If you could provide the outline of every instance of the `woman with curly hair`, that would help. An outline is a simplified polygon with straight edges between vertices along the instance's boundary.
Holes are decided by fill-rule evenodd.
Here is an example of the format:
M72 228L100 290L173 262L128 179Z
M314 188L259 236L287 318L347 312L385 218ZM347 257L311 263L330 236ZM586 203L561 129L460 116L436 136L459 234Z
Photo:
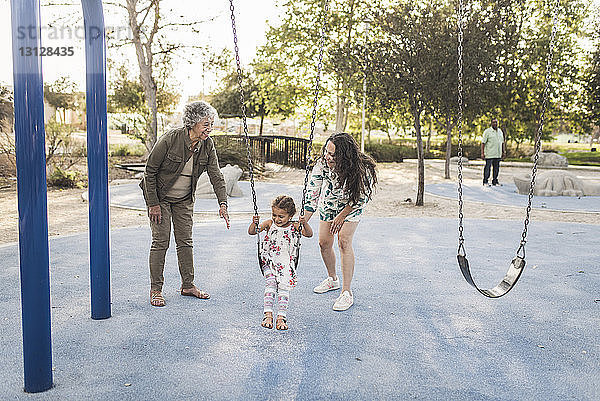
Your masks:
M353 303L353 295L350 288L354 270L355 259L352 244L353 237L365 205L371 198L377 182L375 162L371 157L361 152L354 138L346 133L336 133L328 138L323 148L322 153L312 171L304 209L307 222L318 208L320 218L319 231L319 243L321 255L329 276L313 289L315 293L323 293L340 288L340 281L336 274L336 257L333 249L334 237L337 234L341 259L342 279L342 291L332 307L337 311L347 310Z

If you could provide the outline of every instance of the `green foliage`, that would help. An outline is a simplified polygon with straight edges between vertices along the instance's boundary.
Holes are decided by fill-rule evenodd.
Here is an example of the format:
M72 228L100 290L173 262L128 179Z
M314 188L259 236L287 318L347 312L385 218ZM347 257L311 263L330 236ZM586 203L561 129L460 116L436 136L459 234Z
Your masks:
M139 80L130 79L128 75L128 69L124 66L118 67L118 77L110 83L111 92L108 97L108 112L115 113L114 118L119 124L126 124L127 128L126 135L143 143L149 145L148 131L152 114L147 104L143 87ZM172 114L176 105L179 101L179 94L173 89L168 86L165 81L161 81L161 85L157 87L156 99L157 103L157 113Z
M570 165L585 165L600 166L600 152L566 152L561 154L566 157Z
M479 159L481 155L481 142L469 142L467 141L462 143L463 156L470 160ZM439 158L445 157L446 145L445 141L437 145L432 145L432 150L438 152ZM452 143L451 157L458 155L458 143Z
M588 69L586 72L586 79L587 83L585 86L585 101L587 108L587 120L588 126L600 126L600 23L597 24L596 44L594 52L590 58L590 64Z
M68 170L64 170L57 166L47 178L47 184L50 186L60 188L81 188L85 187L87 177L76 171Z
M9 87L2 84L0 84L0 132L12 132L12 123L14 114L13 105L13 94Z
M15 146L15 139L13 133L13 122L14 118L13 101L13 94L9 87L2 84L0 84L0 159L5 160L11 167L5 170L12 171L16 171ZM5 169L1 169L3 174Z
M65 155L69 155L78 145L73 141L72 134L74 129L70 124L66 124L59 122L53 117L45 124L46 142L46 164L48 165L52 162L56 162L62 165L62 160Z
M66 124L66 110L74 110L83 106L85 103L83 95L77 92L77 84L67 77L61 77L51 84L45 83L44 86L44 97L47 103L58 111L60 116L60 123Z
M217 151L220 167L226 166L228 164L237 165L245 171L248 171L246 149L242 138L233 138L227 135L212 135L213 140L215 143L215 147Z
M243 73L242 80L246 110L246 116L251 118L256 117L261 117L261 125L259 135L262 135L262 123L265 117L287 117L293 114L295 110L300 89L292 83L284 65L275 61L267 62L259 59L252 63L250 72ZM223 81L224 85L222 89L211 96L211 103L219 112L223 116L231 117L232 116L241 117L242 113L239 91L238 76L236 71L231 71Z
M141 146L132 145L124 144L119 144L115 145L109 145L109 154L111 157L134 156L142 157L145 153L145 147Z
M404 145L384 144L379 144L374 143L370 144L365 144L365 152L373 157L378 162L402 162L406 158L416 158L416 148Z

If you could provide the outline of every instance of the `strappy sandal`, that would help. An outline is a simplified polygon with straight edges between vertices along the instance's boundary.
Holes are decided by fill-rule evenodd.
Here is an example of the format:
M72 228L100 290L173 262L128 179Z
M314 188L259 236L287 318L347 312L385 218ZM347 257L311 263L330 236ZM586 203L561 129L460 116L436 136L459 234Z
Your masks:
M277 330L286 330L288 329L287 322L286 318L282 316L277 316L276 322L276 326Z
M185 293L183 289L180 290L181 295L184 296L189 296L204 300L209 299L210 299L210 295L206 292L198 289L196 287L192 287L190 292L186 292ZM198 294L193 291L194 289L198 291Z
M163 296L161 291L157 291L155 290L150 292L150 302L152 306L159 307L164 307L165 305L165 300Z
M268 329L272 329L273 327L273 317L271 314L270 316L265 313L265 315L261 323L261 326Z

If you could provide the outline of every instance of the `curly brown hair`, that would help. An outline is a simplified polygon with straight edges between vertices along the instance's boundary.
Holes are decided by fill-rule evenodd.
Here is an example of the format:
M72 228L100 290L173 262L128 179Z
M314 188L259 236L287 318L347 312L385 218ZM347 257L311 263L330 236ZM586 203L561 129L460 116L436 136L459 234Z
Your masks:
M361 152L357 143L353 137L347 133L342 132L331 135L324 144L321 157L324 162L324 156L326 151L326 147L329 142L333 143L335 147L335 151L334 155L335 165L334 172L337 174L338 186L344 188L344 193L349 199L351 205L357 204L362 195L370 199L372 195L377 182L376 163L372 157Z
M284 195L280 195L273 200L271 204L272 207L276 207L281 209L285 211L292 217L296 214L296 207L293 199L289 196Z

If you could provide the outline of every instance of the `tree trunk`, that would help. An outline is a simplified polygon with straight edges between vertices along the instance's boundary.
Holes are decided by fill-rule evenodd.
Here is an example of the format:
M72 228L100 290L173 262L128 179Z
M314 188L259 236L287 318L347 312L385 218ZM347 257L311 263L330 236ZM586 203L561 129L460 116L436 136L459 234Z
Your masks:
M343 93L337 97L336 112L336 121L335 132L343 132L345 129L346 102L346 98Z
M430 117L428 135L426 143L426 153L429 153L430 151L430 147L431 139L432 135L433 121L432 117Z
M262 136L263 132L263 128L264 124L265 114L261 112L260 119L259 136Z
M141 25L138 21L138 13L137 9L138 0L127 0L126 4L129 26L132 32L132 41L135 47L138 64L140 71L140 78L150 115L146 127L146 134L147 138L144 143L147 149L150 151L156 142L157 136L157 86L153 77L153 55L151 47L153 38L159 28L159 1L154 4L154 24L147 37L147 42L142 42L141 31ZM149 8L145 12L150 13Z
M336 132L344 132L347 122L349 111L347 101L349 94L349 86L348 79L345 75L344 70L339 74L341 81L341 94L339 91L336 110ZM350 54L354 12L355 6L355 0L350 0L349 18L347 26L347 40L345 44L347 58L350 59Z
M445 169L445 174L444 178L446 179L450 179L450 162L452 146L452 141L451 143L452 135L452 127L449 117L446 121L446 142Z
M415 206L424 206L424 160L423 143L422 139L421 130L420 118L422 111L415 99L412 99L411 113L414 119L414 126L416 133L417 156L418 162L418 178L417 195L416 199Z

